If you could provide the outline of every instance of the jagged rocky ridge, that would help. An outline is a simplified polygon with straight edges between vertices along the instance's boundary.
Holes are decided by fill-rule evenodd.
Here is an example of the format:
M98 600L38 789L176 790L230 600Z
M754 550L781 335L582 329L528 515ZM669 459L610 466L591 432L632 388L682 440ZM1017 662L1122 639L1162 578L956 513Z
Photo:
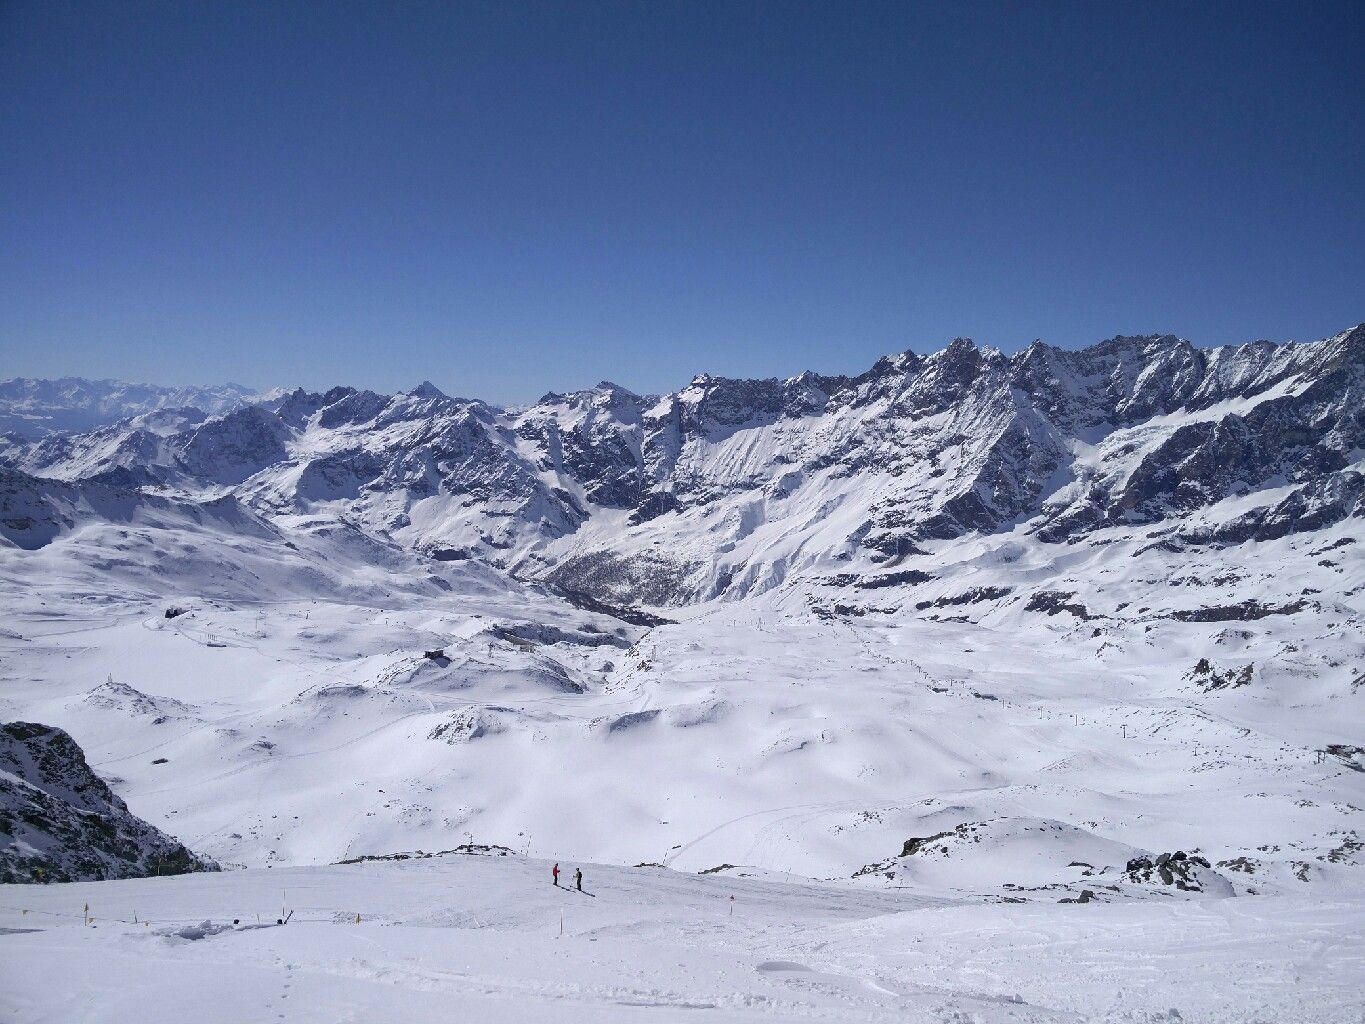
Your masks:
M215 863L194 854L178 841L130 813L125 803L90 769L83 752L70 735L56 727L26 722L0 723L0 883L59 882L127 878L217 870Z
M1249 543L1321 527L1365 514L1365 325L1308 345L1259 342L1204 351L1172 336L1119 337L1077 352L1036 343L1011 357L959 338L937 354L888 356L857 377L804 374L785 381L698 377L676 394L647 398L608 383L511 411L445 395L429 384L391 396L341 387L320 394L299 390L213 417L189 410L149 412L87 433L8 443L5 492L43 492L25 501L51 507L49 489L102 487L165 500L231 502L234 515L325 514L440 560L478 559L606 601L662 605L750 594L776 586L793 574L848 562L854 577L876 563L901 563L939 543L974 533L1021 532L1049 545L1101 540L1111 531L1144 531L1169 547ZM0 528L14 545L38 548L64 527L53 516L5 507Z

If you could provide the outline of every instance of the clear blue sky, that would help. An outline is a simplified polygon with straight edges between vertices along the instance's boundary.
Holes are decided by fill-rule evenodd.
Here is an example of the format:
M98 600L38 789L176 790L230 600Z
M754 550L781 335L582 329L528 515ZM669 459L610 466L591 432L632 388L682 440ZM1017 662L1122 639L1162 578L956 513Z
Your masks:
M349 383L393 391L429 378L450 392L512 402L609 378L642 391L674 389L699 371L749 377L862 370L884 352L933 349L957 334L1012 350L1036 337L1073 347L1119 333L1174 331L1202 344L1324 336L1365 318L1364 4L1208 4L490 3L0 3L0 376L79 374L166 382Z

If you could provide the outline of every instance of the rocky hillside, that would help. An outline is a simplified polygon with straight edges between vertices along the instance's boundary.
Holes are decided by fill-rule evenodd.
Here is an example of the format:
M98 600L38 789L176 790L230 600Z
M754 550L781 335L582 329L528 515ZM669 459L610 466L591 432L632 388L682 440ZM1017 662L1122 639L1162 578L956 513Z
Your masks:
M140 416L85 433L8 444L2 458L27 476L207 500L230 497L262 516L325 515L442 560L476 559L601 599L661 605L740 597L834 568L861 576L970 535L1016 533L1045 544L1093 543L1156 532L1168 547L1240 544L1311 530L1365 514L1365 325L1307 344L1257 342L1205 351L1171 336L1119 337L1076 352L1035 344L1011 356L960 339L928 357L909 352L886 358L856 377L805 374L783 381L698 377L675 395L641 397L609 383L512 411L447 396L429 384L393 396L339 387L321 394L300 390L213 417L185 411ZM5 533L17 546L38 547L53 531L40 523L29 536L9 521Z
M28 722L11 722L0 725L0 883L85 881L216 870L216 865L194 854L179 842L130 813L125 803L91 770L79 745L62 729Z

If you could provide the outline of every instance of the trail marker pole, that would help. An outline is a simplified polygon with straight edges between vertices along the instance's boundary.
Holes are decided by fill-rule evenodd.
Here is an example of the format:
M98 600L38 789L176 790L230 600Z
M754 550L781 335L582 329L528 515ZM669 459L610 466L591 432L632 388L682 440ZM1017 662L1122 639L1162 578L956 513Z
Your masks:
M91 920L89 912L90 908L88 902L84 904L83 912L84 914L84 922L86 926L89 926Z
M564 922L564 914L562 908L560 911L560 919L559 938L563 938Z

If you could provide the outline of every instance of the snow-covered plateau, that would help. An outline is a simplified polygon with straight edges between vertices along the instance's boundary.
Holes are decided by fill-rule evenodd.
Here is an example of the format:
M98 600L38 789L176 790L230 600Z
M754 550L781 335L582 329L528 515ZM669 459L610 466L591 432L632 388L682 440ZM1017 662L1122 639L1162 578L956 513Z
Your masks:
M42 753L0 760L0 835L8 871L118 880L0 885L0 1018L19 1021L548 1020L1312 1021L1365 1020L1365 326L1319 342L1199 349L1171 337L1117 338L1075 353L1037 344L1010 357L959 339L937 354L888 356L862 375L748 382L701 376L675 395L639 396L611 384L510 410L448 396L429 384L393 396L353 390L235 393L229 409L153 406L79 432L0 436L0 720L63 729L11 733L62 753L46 784L27 775ZM171 837L223 872L145 878ZM69 848L106 807L130 844L108 856ZM589 897L552 888L554 863L584 869Z

